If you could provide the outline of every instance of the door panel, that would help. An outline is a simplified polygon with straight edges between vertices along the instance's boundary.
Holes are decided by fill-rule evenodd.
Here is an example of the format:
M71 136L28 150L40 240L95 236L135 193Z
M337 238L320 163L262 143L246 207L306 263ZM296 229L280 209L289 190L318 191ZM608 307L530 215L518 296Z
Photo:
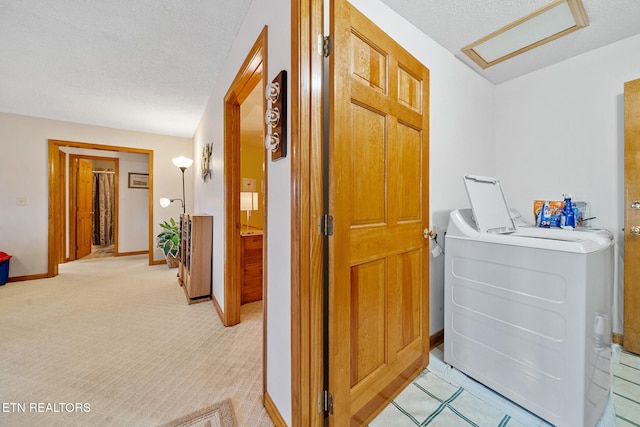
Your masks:
M93 217L92 194L93 182L92 163L86 160L79 159L78 164L77 196L76 239L77 251L76 255L78 259L84 257L91 253L92 245L92 233Z
M640 305L640 262L640 234L634 232L636 226L640 226L640 209L632 208L633 203L640 200L640 79L625 83L624 94L624 143L625 175L624 179L625 193L624 258L624 331L623 346L626 350L640 354Z
M330 419L331 425L363 425L396 396L428 363L429 339L428 312L428 242L421 233L428 225L428 103L429 71L345 1L335 0L331 15L334 51L330 57L329 211L334 218L334 234L329 239L329 391L333 394L334 414Z

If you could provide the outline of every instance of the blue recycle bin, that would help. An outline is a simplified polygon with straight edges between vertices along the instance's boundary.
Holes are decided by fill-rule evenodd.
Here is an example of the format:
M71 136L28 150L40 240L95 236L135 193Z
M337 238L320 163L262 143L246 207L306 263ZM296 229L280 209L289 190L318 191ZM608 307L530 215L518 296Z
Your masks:
M0 286L5 284L8 280L9 272L9 267L11 256L4 252L0 252Z

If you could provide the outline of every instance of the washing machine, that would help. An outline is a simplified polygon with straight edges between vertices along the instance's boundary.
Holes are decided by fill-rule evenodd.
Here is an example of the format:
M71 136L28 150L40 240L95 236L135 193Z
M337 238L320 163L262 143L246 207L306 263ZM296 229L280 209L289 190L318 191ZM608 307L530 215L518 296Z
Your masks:
M610 369L611 347L611 319L613 276L613 236L605 230L584 231L515 226L499 181L493 178L465 175L464 181L472 208L451 211L445 245L445 362L554 425L561 427L595 426L607 402L611 381Z

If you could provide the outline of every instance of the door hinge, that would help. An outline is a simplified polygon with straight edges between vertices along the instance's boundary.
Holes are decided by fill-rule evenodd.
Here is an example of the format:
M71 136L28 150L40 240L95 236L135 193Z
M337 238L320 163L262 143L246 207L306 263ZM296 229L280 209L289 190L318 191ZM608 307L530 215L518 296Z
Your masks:
M328 214L324 214L318 218L318 234L325 236L333 236L333 216Z
M332 53L332 49L331 45L330 36L325 36L319 33L318 37L317 46L318 52L321 56L326 57L327 57Z
M327 390L323 390L318 396L318 408L317 406L318 413L323 413L325 412L329 414L333 414L333 398L331 394Z

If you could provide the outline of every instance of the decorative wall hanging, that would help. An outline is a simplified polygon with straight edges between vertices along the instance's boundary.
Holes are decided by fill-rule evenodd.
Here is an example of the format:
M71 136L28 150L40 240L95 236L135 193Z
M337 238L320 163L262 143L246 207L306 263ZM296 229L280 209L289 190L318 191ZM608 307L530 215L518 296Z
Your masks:
M204 182L211 178L211 173L212 173L210 164L210 160L212 152L212 143L208 144L205 144L203 148L201 164L202 174L202 178Z
M286 70L282 70L266 88L265 92L265 96L268 106L265 116L265 122L267 125L267 134L265 137L265 148L272 152L272 161L286 157L287 151L287 130L286 126L287 112L287 74Z
M149 173L128 173L128 188L147 189L149 188Z

